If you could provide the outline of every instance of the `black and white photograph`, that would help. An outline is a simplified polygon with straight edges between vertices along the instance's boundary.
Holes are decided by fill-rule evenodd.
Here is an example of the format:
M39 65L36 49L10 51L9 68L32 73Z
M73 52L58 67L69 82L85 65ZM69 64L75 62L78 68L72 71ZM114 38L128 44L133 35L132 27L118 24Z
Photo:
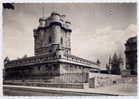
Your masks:
M3 3L2 9L3 31L3 59L4 65L2 69L3 73L3 95L6 96L137 96L137 25L137 3L92 3L65 3L21 3L16 3Z

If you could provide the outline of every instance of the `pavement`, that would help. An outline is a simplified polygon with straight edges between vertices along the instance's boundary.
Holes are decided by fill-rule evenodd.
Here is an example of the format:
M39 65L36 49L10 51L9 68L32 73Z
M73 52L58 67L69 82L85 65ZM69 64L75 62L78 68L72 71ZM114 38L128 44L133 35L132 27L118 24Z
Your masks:
M17 88L12 87L8 88L10 87L4 87L3 91L3 95L6 96L104 96L104 94L100 94L90 93L84 93L71 91L67 91L57 90L59 91L55 90L42 89L38 89L24 88L19 87L21 88L19 88L15 87Z
M78 89L62 88L58 88L42 87L26 86L9 85L3 85L4 88L19 88L17 89L21 88L34 90L43 91L49 91L47 90L51 91L64 92L73 92L77 93L90 94L94 94L109 95L128 96L136 96L137 94L137 85L135 84L120 84L116 85L107 87L99 88L92 88Z

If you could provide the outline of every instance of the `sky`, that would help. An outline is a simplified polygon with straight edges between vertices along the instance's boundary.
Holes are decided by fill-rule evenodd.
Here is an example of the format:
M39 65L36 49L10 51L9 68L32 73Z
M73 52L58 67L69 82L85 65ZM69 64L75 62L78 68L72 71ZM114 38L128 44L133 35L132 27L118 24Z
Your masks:
M66 15L68 20L71 22L72 33L71 34L71 50L72 54L95 62L98 58L99 59L103 67L108 61L108 57L113 55L115 52L125 58L124 53L125 47L124 45L129 37L132 37L137 35L137 21L136 4L134 3L45 3L41 4L41 3L36 4L31 3L29 4L23 3L21 4L15 4L15 10L8 9L4 9L3 12L3 47L4 45L3 51L4 55L2 56L4 57L8 56L11 59L16 59L22 57L26 54L29 56L33 56L34 54L34 48L33 29L37 28L39 24L39 18L43 16L42 9L43 7L44 9L44 16L46 17L50 16L51 12L55 11Z

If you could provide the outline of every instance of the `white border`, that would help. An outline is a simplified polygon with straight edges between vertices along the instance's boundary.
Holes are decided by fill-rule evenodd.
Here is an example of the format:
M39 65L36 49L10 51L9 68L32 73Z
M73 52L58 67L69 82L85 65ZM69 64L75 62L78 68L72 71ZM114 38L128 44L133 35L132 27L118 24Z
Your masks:
M2 86L2 73L3 61L2 57L3 53L2 54L3 50L3 42L2 44L3 39L2 24L2 3L6 3L10 2L15 3L134 3L139 2L138 0L0 0L0 25L1 23L0 30L0 69L1 67L0 72L0 96L4 95L3 94L2 91L3 93ZM95 99L99 98L100 99L100 98L107 99L109 98L112 99L110 98L115 99L113 98L117 99L118 98L122 99L126 98L124 99L130 98L130 99L134 98L134 99L139 97L137 96L138 97L134 96L121 96L111 97L113 96L105 97L107 96L103 97L105 96L101 97L97 96L96 98L96 96L86 97L82 96L84 97L74 97L76 96L72 97L74 96L65 97L61 96L63 97L53 97L47 96L43 97L39 96L41 97L32 96L34 97L23 97L19 96L22 98L32 98L30 99L39 98L37 99L47 98L52 99L56 98L65 99L65 98L69 99L73 98L74 99L80 99L78 98L82 99L80 98L84 99L85 98L90 99L94 98ZM11 97L4 96L2 97L0 97L0 99L5 99L10 98L14 99L13 98L17 99L20 97L15 97L9 96ZM139 13L137 13L137 17L139 17ZM139 20L137 20L137 23L138 25L139 21ZM136 7L139 9L139 6ZM139 29L139 27L137 24L138 29ZM138 41L139 43L139 38ZM139 44L138 47L139 49ZM139 57L138 60L139 62ZM139 72L139 67L138 70ZM137 34L138 36L138 33ZM139 56L139 53L138 54ZM139 81L138 82L139 84Z
M97 3L127 3L125 2L129 3L128 2L132 3L130 2L134 3L138 1L139 0L0 0L3 2L9 2L22 3L34 3L32 2L36 3L34 2L39 3L40 2L41 3L45 3L43 2L48 3L50 2L59 3L65 2L70 3L80 3L78 2L86 3L84 2L92 3L90 2Z
M3 34L2 29L3 31L2 26L2 4L0 2L0 96L4 95L3 94L3 90L2 86L3 82L3 70L2 72L3 66L3 52L2 54L3 50L3 42L2 44L3 40Z

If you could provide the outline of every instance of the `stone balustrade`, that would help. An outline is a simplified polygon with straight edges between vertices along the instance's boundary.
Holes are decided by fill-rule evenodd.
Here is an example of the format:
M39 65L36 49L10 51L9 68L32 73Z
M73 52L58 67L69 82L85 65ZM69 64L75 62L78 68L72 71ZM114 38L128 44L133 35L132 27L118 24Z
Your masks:
M73 55L66 55L65 53L64 57L65 59L76 62L85 64L89 65L93 65L92 64L96 66L97 66L97 63L84 59Z
M42 63L52 60L57 59L57 57L53 55L40 55L42 56L30 57L24 58L10 61L9 62L5 64L5 68L11 67L22 66L28 65L31 64L35 64Z
M55 61L57 58L57 61L60 61L58 59L63 59L75 62L84 64L88 65L92 65L93 63L93 65L98 67L96 63L94 62L89 61L85 59L72 55L67 54L66 56L66 53L63 57L59 57L53 54L46 54L48 55L44 55L33 57L29 57L16 60L9 61L9 62L5 64L6 69L7 68L19 66L24 66L34 64L38 64L48 62Z

